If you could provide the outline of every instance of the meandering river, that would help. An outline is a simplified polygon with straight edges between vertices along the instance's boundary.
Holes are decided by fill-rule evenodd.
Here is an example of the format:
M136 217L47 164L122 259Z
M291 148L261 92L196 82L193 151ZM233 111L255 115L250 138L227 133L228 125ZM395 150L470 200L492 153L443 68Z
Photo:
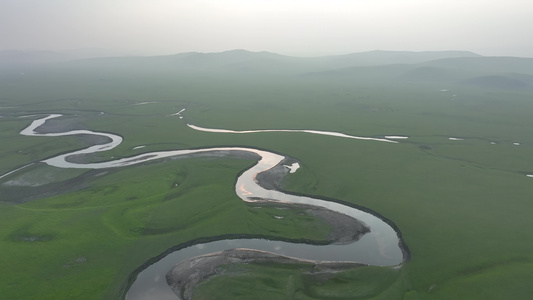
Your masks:
M324 261L355 262L372 265L387 266L399 265L405 260L398 232L388 224L377 216L343 204L304 196L297 196L263 188L256 180L256 175L279 165L285 157L279 154L253 148L235 147L221 147L197 149L162 151L151 152L103 162L87 163L77 163L67 160L71 156L82 155L111 150L122 142L123 138L115 134L81 130L42 134L35 130L51 119L61 117L58 113L33 121L28 127L21 131L22 135L37 136L99 135L109 138L109 142L49 158L43 161L49 165L61 168L73 168L96 169L121 167L169 157L200 154L215 155L245 152L256 154L259 162L238 176L235 188L236 193L243 201L252 202L256 199L288 203L306 204L324 208L350 216L366 224L371 230L357 241L346 245L324 245L320 246L259 239L245 239L223 240L195 245L170 253L138 274L137 278L126 295L127 300L154 299L178 299L165 282L165 274L178 262L184 259L208 253L237 248L247 248L267 251L282 255L311 260ZM353 138L378 142L397 142L384 138L356 137L341 133L309 130L264 130L268 131L303 132L314 134L323 134L346 138ZM210 129L189 125L191 129L223 133L252 133L261 131L234 131ZM391 139L406 137L390 136Z

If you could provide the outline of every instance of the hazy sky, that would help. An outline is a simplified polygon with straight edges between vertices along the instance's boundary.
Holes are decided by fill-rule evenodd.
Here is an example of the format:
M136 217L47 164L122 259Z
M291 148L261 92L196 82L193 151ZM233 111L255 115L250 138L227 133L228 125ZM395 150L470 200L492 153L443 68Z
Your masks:
M533 57L533 0L218 0L0 0L0 49L31 49L56 50L94 47L136 54L169 54L192 51L205 52L216 52L233 49L245 49L253 51L268 51L286 54L307 55L336 54L374 50L467 50L486 55L508 55Z

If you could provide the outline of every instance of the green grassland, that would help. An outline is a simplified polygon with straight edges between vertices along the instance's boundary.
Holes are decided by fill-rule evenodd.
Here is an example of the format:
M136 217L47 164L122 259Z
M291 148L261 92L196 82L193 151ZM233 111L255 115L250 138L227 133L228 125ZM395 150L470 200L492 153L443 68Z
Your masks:
M272 265L233 265L224 267L225 276L214 277L196 288L197 299L248 299L253 292L255 298L286 299L529 299L533 293L533 235L531 218L533 181L524 175L533 173L532 151L533 143L533 96L527 64L475 57L458 60L373 67L368 66L321 72L315 66L298 69L314 73L278 72L267 64L253 63L260 71L247 73L210 68L188 73L177 68L147 65L117 68L109 61L104 64L64 64L3 70L0 79L0 140L0 174L52 156L90 145L85 137L25 137L18 133L34 119L50 113L63 113L61 120L75 127L121 134L125 141L113 150L96 154L91 160L102 160L158 150L219 146L244 146L266 149L299 159L301 168L282 182L288 191L350 202L370 209L392 221L399 228L413 258L400 268L366 267L342 272L328 279L306 275L306 266L295 268ZM248 159L196 157L155 162L113 170L63 170L36 163L0 180L0 293L7 299L116 299L122 296L131 273L151 258L176 245L200 238L237 234L322 241L330 228L298 210L255 209L241 201L234 193L235 177L254 162ZM257 129L309 129L333 131L362 136L404 135L411 137L396 144L296 133L225 134L193 131L185 124L238 130ZM524 82L525 86L508 85L509 80L496 87L484 86L483 76L494 75ZM184 119L171 115L185 108ZM282 220L272 217L281 213L286 214ZM40 116L24 118L18 116L35 114ZM464 138L455 142L448 137Z

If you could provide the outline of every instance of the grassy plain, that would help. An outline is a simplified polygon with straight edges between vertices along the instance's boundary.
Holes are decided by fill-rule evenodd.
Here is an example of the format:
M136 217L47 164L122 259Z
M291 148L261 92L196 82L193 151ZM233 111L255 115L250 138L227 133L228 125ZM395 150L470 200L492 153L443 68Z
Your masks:
M18 134L34 117L18 118L23 115L63 113L70 126L117 133L124 137L124 143L112 151L99 153L95 159L107 159L158 150L230 145L248 146L272 150L299 159L302 168L285 179L284 186L289 191L348 201L375 211L397 224L413 256L401 269L370 267L344 272L333 278L317 281L298 270L268 265L228 266L229 276L217 277L197 287L198 299L230 298L247 299L251 293L269 298L312 299L529 299L533 291L533 232L531 228L533 181L524 175L533 173L533 162L531 158L533 95L532 87L508 88L482 87L440 77L436 69L422 69L424 77L413 79L413 71L384 67L332 74L280 75L199 73L191 76L169 69L156 72L137 72L62 65L26 68L23 73L4 69L0 82L0 137L3 142L0 153L0 174L57 154L86 146L90 142L82 137L25 137ZM118 299L125 288L129 274L149 259L173 246L197 238L228 234L245 234L321 240L329 231L315 220L295 210L279 221L272 216L280 212L264 210L259 213L238 199L233 191L236 175L254 161L230 158L188 158L104 171L65 171L37 164L0 179L0 266L0 293L8 299ZM363 136L406 135L409 139L393 144L296 133L222 134L194 131L186 126L186 122L203 127L234 129L305 129L328 130ZM465 77L496 73L487 69L463 71L455 68ZM185 108L184 119L169 115Z

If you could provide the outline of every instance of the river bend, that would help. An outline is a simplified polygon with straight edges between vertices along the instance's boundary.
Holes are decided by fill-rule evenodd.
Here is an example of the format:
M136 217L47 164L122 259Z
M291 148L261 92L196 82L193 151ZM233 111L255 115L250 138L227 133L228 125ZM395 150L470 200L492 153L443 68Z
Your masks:
M240 175L237 180L235 188L236 193L243 201L252 202L258 199L279 202L311 205L324 208L350 216L366 224L371 230L354 243L339 245L312 245L260 239L243 239L223 240L189 246L169 254L140 272L126 295L127 300L156 299L178 299L165 282L165 274L177 263L182 260L204 254L236 248L247 248L261 250L292 257L317 261L357 262L370 265L387 266L399 265L405 260L399 233L382 219L370 213L339 203L303 196L297 196L274 190L265 189L256 182L256 175L279 165L285 157L268 151L242 147L221 147L150 152L128 157L103 162L85 163L76 163L68 160L69 156L82 155L111 150L120 144L123 139L118 135L87 130L78 130L56 133L39 133L35 131L47 121L62 116L57 113L34 121L19 133L29 136L48 136L93 135L108 137L109 142L64 154L43 160L48 165L61 168L101 169L123 167L164 158L200 154L215 155L243 152L254 153L258 158L258 162ZM267 131L300 132L329 135L345 138L353 138L383 142L397 143L387 139L350 136L340 133L310 130L263 130ZM189 125L191 129L213 132L252 133L260 131L234 131L210 129ZM394 135L389 138L399 138Z

